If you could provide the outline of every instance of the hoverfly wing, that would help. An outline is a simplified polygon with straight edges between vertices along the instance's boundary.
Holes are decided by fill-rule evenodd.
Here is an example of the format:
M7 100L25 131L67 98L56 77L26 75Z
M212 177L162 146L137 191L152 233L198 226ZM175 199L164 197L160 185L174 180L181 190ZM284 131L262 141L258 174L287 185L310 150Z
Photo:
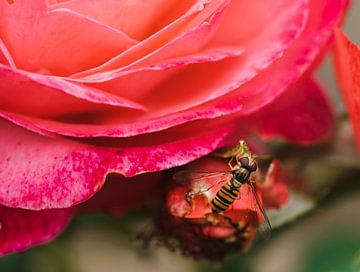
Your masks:
M215 186L222 183L228 182L232 177L231 171L227 170L209 170L185 170L177 172L173 177L173 179L181 183L188 184L191 188L185 197L186 198L190 198L195 196L199 194L203 194L211 189ZM197 182L202 183L202 186L195 186ZM214 181L209 183L209 180Z
M271 236L271 225L268 217L259 199L257 192L257 190L253 182L249 182L248 184L250 191L252 197L254 198L256 207L261 214L264 220L263 221L260 225L259 228L259 232L267 241Z
M231 171L227 170L209 170L206 169L202 170L184 170L177 172L173 175L173 179L180 182L204 181L208 179L215 179L220 180L229 179L233 176L232 175Z

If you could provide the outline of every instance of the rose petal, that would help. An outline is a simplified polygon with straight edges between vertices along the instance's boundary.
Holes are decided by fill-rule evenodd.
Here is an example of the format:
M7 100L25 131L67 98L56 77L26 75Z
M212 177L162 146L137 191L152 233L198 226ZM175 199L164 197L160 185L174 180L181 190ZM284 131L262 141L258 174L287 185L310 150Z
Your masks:
M337 29L335 32L335 43L334 58L336 74L341 92L347 107L348 112L351 119L354 132L356 137L356 141L360 151L360 50L358 46L350 41L341 30Z
M20 209L9 208L4 206L0 206L0 255L10 254L28 249L30 247L50 241L62 231L68 223L72 215L73 208L65 209L56 209L37 211L32 211Z
M0 111L0 117L12 122L13 123L29 130L37 133L44 136L51 137L59 137L59 136L46 130L44 130L35 125L31 120L29 120L22 115L18 115L14 114L4 111Z
M140 41L166 26L189 10L197 1L185 1L169 0L165 1L161 0L133 1L130 3L126 0L75 0L73 1L67 1L53 6L52 9L65 8L72 10L94 19L104 24L117 29L131 37Z
M151 64L156 65L157 62L185 56L190 56L198 51L211 38L218 27L224 10L222 3L227 1L212 1L217 5L211 4L198 11L205 20L204 14L210 14L214 13L209 20L197 24L183 33L179 32L175 35L171 31L174 26L171 25L155 35L133 47L116 57L110 60L106 63L96 68L73 75L73 77L78 79L82 82L100 82L110 80L119 77L123 71L133 67L139 67ZM189 15L176 21L174 24L181 24Z
M192 120L213 118L223 116L237 111L243 115L258 110L263 106L271 102L279 95L287 89L310 65L323 45L329 40L331 32L329 31L337 21L339 14L344 8L343 3L337 2L332 5L317 2L312 4L315 10L311 17L311 23L307 28L303 37L296 42L296 47L291 47L280 60L264 71L257 77L235 91L213 101L194 108L188 108L201 102L201 98L196 95L200 89L205 97L211 98L211 92L220 94L231 90L237 86L232 83L226 86L226 81L231 81L233 77L227 77L217 82L219 75L224 73L218 73L219 70L228 71L230 67L226 65L224 67L217 65L211 73L212 66L208 63L200 69L202 75L196 81L192 80L196 74L197 69L185 69L183 73L167 84L163 85L150 97L146 99L150 115L140 115L136 113L125 113L116 114L113 110L110 116L103 116L103 124L97 120L96 125L86 124L86 120L82 119L76 124L69 124L43 120L28 120L40 128L61 134L79 137L90 136L128 136L162 130ZM185 93L180 90L174 90L174 86L183 86L189 90ZM190 84L186 84L185 75L193 75L188 78ZM277 77L273 76L273 70L277 70ZM321 12L325 16L318 16ZM289 66L294 67L289 71ZM201 82L198 86L196 82ZM155 72L150 75L153 76Z
M245 115L248 111L254 111L271 102L301 76L311 65L331 36L331 31L345 8L340 1L332 4L321 2L325 7L319 6L314 2L309 10L314 10L310 17L310 21L303 33L292 45L288 44L281 49L287 49L279 60L274 61L279 55L277 39L262 43L267 46L274 45L272 53L266 57L256 56L256 52L263 50L254 50L254 59L246 54L242 55L239 59L234 58L219 62L202 64L186 68L183 72L152 92L151 96L146 98L147 106L151 109L151 104L155 103L157 109L161 109L162 116L171 109L184 110L215 98L226 95L228 100L234 97L238 100L238 104L242 103L246 106L246 98L256 96L256 103L249 103L248 107L241 110ZM279 33L279 37L286 36L289 43L293 42L292 38L297 38L294 27L284 27L295 20L292 15L284 24L283 32ZM298 31L303 24L304 13L298 14L299 20ZM163 100L167 94L164 104L158 103L160 96ZM253 63L255 59L259 65L255 70ZM264 63L273 64L265 69ZM295 35L289 37L290 32ZM254 75L258 76L250 80ZM184 94L183 89L188 90ZM288 67L293 67L289 71ZM276 77L273 76L276 71Z
M93 212L104 211L119 215L131 208L139 208L147 206L156 197L160 198L159 191L160 193L159 187L157 185L163 175L157 172L155 173L144 174L129 178L118 175L109 175L106 180L106 182L102 189L94 195L91 199L81 204L78 208L81 212Z
M310 78L304 78L270 104L262 109L258 113L245 116L239 116L229 115L216 120L202 121L198 121L193 125L196 127L206 127L209 121L218 127L225 126L230 122L237 124L237 132L235 137L243 138L247 135L253 133L259 135L265 139L274 138L282 138L291 141L302 143L308 143L325 139L331 134L334 122L334 115L327 99L318 84ZM58 122L48 121L16 115L7 115L6 118L11 119L15 122L29 122L22 126L35 131L40 129L40 135L45 131L50 131L58 133L66 131L70 135L80 137L97 135L98 130L101 126L103 132L107 135L119 136L119 129L124 132L123 136L133 135L142 130L142 124L131 123L119 126L114 125L94 125L64 124ZM210 111L205 108L203 111L193 112L184 112L173 118L167 116L148 122L148 126L146 131L152 131L194 119L201 117L208 118L230 114L236 109L239 97L235 97L227 100L221 104L217 101L219 104ZM293 124L288 127L289 123Z
M289 197L289 193L282 174L282 170L280 162L277 160L273 160L268 170L264 184L259 184L259 189L263 198L264 207L269 208L274 208L278 209L286 203L287 203Z
M218 128L209 126L207 131L196 131L192 126L187 126L181 129L172 130L156 135L148 135L143 138L139 137L132 139L112 139L114 147L101 147L104 143L111 145L111 138L104 141L100 138L98 143L94 142L90 145L63 138L47 138L27 131L6 121L0 121L0 142L7 143L2 148L0 155L0 202L8 206L33 209L59 208L72 206L87 199L93 195L101 188L108 173L115 172L130 176L151 171L160 171L172 167L182 165L211 152L222 145L232 131L231 125Z
M14 69L0 64L0 106L1 110L16 112L36 116L60 116L63 114L70 114L76 112L85 112L96 109L99 110L109 107L105 105L144 110L144 106L137 103L121 97L113 95L97 89L77 84L71 83L65 80L59 78L46 76Z
M179 57L166 59L140 66L136 65L131 65L106 73L101 73L79 80L70 79L71 81L78 82L85 82L87 86L93 87L104 90L110 93L122 96L134 100L140 101L153 90L172 76L179 72L181 67L193 64L208 62L217 62L228 58L237 57L243 54L244 49L239 46L236 47L224 46L222 47L203 49L201 52ZM106 80L109 78L114 78L110 80Z
M177 217L184 218L188 215L190 215L195 214L193 218L198 218L204 215L203 214L201 208L199 213L198 215L197 208L197 207L201 207L201 205L195 205L195 201L193 206L192 204L187 202L185 197L187 192L189 192L189 187L187 186L178 186L172 189L167 193L166 200L168 210L173 216Z
M320 87L315 81L309 78L302 79L288 91L282 95L272 103L256 114L251 115L247 118L245 117L242 122L249 124L253 124L254 128L254 133L260 135L263 139L276 138L282 138L299 143L308 143L325 139L330 136L334 123L334 114L328 100Z
M102 24L70 10L63 9L49 10L45 0L35 0L31 1L23 0L19 0L10 5L4 1L0 1L0 9L2 13L0 17L0 35L8 48L18 68L39 72L45 72L60 75L67 75L87 69L99 65L135 44L135 42L119 31Z
M13 68L15 68L15 64L14 61L11 56L7 48L1 38L0 40L0 63L7 65L8 65Z
M259 36L261 48L253 49L254 45L241 43L241 47L246 50L240 57L227 59L217 62L205 63L189 67L160 86L157 90L152 92L150 96L146 97L150 107L154 101L159 101L159 97L167 95L167 104L161 107L174 108L175 106L177 110L182 110L199 105L221 96L237 88L246 81L258 74L283 54L283 53L298 36L303 29L307 13L306 4L305 6L306 1L292 1L288 11L276 22L282 26L278 26L270 35ZM239 46L239 43L235 43L231 46ZM187 92L183 91L186 88Z

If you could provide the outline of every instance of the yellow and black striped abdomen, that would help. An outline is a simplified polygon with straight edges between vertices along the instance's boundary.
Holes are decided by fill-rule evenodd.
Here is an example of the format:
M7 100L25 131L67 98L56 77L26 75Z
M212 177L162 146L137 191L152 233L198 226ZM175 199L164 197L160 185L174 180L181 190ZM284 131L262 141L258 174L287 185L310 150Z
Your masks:
M231 181L230 181L222 187L217 193L215 197L212 201L211 204L212 212L215 213L219 213L224 211L235 201L239 194L239 191L240 187L238 188L232 188L230 184L231 184Z

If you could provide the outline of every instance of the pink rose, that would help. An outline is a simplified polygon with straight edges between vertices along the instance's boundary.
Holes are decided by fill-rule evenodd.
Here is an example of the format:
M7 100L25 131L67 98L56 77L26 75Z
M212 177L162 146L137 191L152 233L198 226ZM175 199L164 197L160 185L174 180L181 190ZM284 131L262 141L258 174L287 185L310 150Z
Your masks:
M57 214L43 211L37 213L29 210L68 209L88 199L101 189L109 173L116 172L128 177L144 173L158 171L185 164L209 153L221 146L255 133L263 138L279 137L292 141L304 143L322 139L329 134L333 119L329 105L320 88L311 78L311 72L327 46L347 4L346 0L321 0L245 1L229 0L185 1L151 0L147 1L91 0L58 1L52 0L0 1L0 142L0 202L9 213L14 208L27 209L13 211L30 214L17 222L18 231L22 231L32 215L51 223L56 222ZM8 225L2 224L0 243L0 253L13 252L50 239L66 224L66 218L55 229L44 229L34 241L19 239L4 246Z

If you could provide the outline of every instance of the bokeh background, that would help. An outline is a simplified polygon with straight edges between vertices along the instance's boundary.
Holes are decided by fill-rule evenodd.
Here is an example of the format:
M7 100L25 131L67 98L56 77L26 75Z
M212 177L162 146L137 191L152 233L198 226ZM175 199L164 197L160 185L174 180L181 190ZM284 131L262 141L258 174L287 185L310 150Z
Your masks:
M297 153L298 149L290 149L290 152L279 152L281 158L295 165L300 161L304 167L299 170L307 179L306 183L315 193L322 184L331 184L332 193L323 199L315 210L284 228L274 233L271 240L263 242L245 255L238 253L230 255L223 264L216 264L206 261L195 261L163 248L155 247L145 249L133 239L137 229L144 227L148 224L147 217L135 212L119 217L102 214L84 215L76 218L62 235L51 243L34 248L26 252L0 258L0 272L55 272L142 271L155 272L170 271L208 271L293 272L347 272L360 271L360 192L358 184L360 184L360 161L357 156L350 126L345 117L345 111L334 78L331 62L328 58L317 75L328 90L339 117L338 126L332 141L332 151L328 152L323 148ZM360 45L360 1L354 0L345 25L345 31L354 42Z

